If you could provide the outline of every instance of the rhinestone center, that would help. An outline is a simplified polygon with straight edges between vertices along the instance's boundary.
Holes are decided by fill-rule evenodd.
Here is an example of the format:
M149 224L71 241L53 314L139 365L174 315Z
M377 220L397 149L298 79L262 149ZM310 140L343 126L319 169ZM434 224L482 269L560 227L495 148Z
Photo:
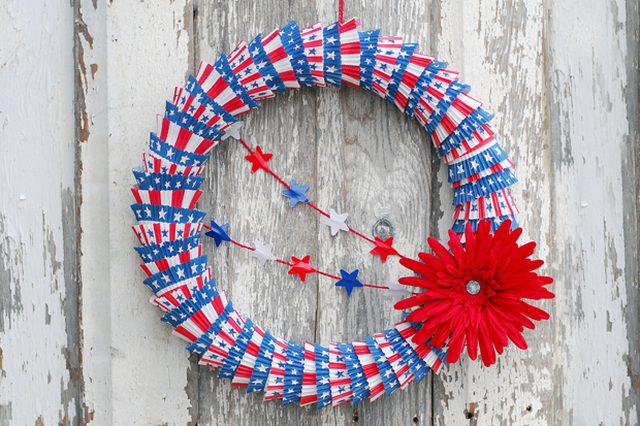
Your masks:
M480 292L481 288L481 286L479 282L475 280L471 280L467 282L466 287L466 291L471 295L476 295Z

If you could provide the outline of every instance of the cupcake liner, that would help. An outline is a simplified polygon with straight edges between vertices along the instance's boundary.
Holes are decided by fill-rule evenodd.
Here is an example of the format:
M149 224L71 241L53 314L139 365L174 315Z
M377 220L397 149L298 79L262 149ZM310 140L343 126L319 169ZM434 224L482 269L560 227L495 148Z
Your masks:
M448 175L449 182L453 182L462 180L488 169L497 164L508 159L508 155L501 147L495 138L481 149L472 153L470 157L456 160L447 165L449 176Z
M496 217L519 215L519 211L512 197L509 189L501 189L486 196L482 196L476 199L456 206L454 214L454 220L482 220Z
M395 325L395 328L416 353L420 359L422 359L430 369L437 373L440 367L446 358L446 353L431 346L427 343L423 343L418 345L412 341L413 336L417 333L417 329L414 324L404 321Z
M180 265L196 258L202 256L202 244L186 251L181 252L173 256L168 257L153 261L140 264L141 268L146 275L150 276L165 270L171 267Z
M201 289L193 292L192 298L187 299L178 306L162 316L161 321L165 322L174 327L178 326L189 318L194 313L198 311L215 297L219 294L213 282L209 282Z
M216 295L198 309L196 306L190 307L188 302L194 298L188 300L180 306L186 305L186 309L188 317L174 328L173 333L174 334L191 343L194 342L211 328L229 302L224 292Z
M291 60L283 45L279 29L275 29L270 33L262 38L261 43L269 60L278 74L284 85L288 89L300 89L300 85L296 77Z
M193 297L194 292L201 289L212 280L211 277L211 271L210 266L206 272L197 276L187 279L164 288L161 292L153 296L149 299L150 303L158 307L164 311L168 312L177 307L188 299Z
M315 345L309 342L304 342L304 358L303 362L302 385L300 396L300 405L305 406L311 404L316 403L318 399L317 389L316 366ZM327 378L327 384L328 382L328 376Z
M473 155L475 152L484 148L494 140L494 132L490 124L487 123L476 129L467 137L461 140L459 145L442 157L445 164L450 164L460 159L467 158ZM460 130L456 131L468 131L468 125L463 123Z
M429 63L419 77L408 96L407 103L405 109L405 113L408 117L412 118L416 117L416 110L418 106L421 106L424 101L424 95L426 91L431 85L439 71L448 65L444 62L434 60ZM426 119L422 121L426 122Z
M247 43L243 41L236 46L236 47L227 57L233 72L236 76L240 84L244 86L250 97L256 101L263 99L274 97L275 95L266 84L259 72L257 67L252 58L249 52Z
M206 214L205 212L193 209L189 209L153 204L133 204L130 206L139 222L189 223L198 222L202 221Z
M361 48L360 57L360 87L361 87L369 91L373 91L373 71L375 67L375 57L380 31L381 30L370 30L368 31L358 33Z
M176 105L166 100L165 107L165 114L164 118L174 124L198 136L202 137L206 141L214 141L209 143L209 149L202 149L193 151L194 152L203 154L209 151L211 146L215 145L217 141L224 133L220 128L219 124L210 125L194 116L191 112L183 111Z
M234 311L233 302L229 301L218 318L214 321L207 331L200 336L197 340L187 346L186 349L201 356L207 351L216 335L219 332L220 324L228 319L229 315Z
M274 336L268 332L266 332L262 340L252 373L249 382L247 389L247 393L249 393L266 390L267 380L272 363L276 340Z
M175 175L196 176L200 175L203 169L203 166L185 166L174 163L153 153L147 152L143 153L144 166L147 173L157 173Z
M159 260L194 248L198 246L200 238L200 235L195 235L186 239L182 239L168 242L161 244L154 244L146 246L136 246L134 248L144 262L150 262Z
M232 380L232 386L248 386L251 377L253 372L261 344L265 333L259 326L255 326L254 332L250 337L245 351L240 362L237 367Z
M396 62L391 72L390 78L387 85L385 98L387 102L394 103L399 86L406 69L408 67L410 60L418 46L416 43L403 43Z
M172 267L166 270L148 277L143 280L144 284L148 286L154 293L158 293L165 288L171 285L196 276L204 272L207 268L207 256L205 255L187 262L183 264Z
M226 57L221 56L215 66L206 62L201 62L196 77L199 84L208 97L214 102L220 105L229 113L235 117L248 112L258 106L250 97L244 88L239 83L231 70L230 66L225 78L218 68L225 68ZM233 82L233 87L229 84Z
M392 328L384 332L396 352L401 356L403 360L409 367L417 382L420 382L426 375L428 371L428 368L425 362L417 355L413 349L405 340L395 328Z
M363 341L353 341L352 345L366 379L368 389L370 394L369 397L370 401L373 401L384 394L385 388L380 372L372 354L366 343Z
M400 36L379 36L376 56L375 67L373 73L373 92L384 99L386 95L386 91L394 68L403 45L403 38Z
M286 363L286 357L285 353L288 346L288 342L278 338L275 342L271 366L267 378L267 383L264 400L271 400L281 398L283 397L284 381L284 371Z
M146 222L133 226L132 228L142 246L153 246L160 245L171 242L190 238L195 236L199 236L203 225L202 223L184 223L182 224L158 222ZM154 250L159 247L152 247L153 255L157 254Z
M394 104L403 112L407 113L406 109L409 97L420 77L431 62L435 60L434 58L415 51L413 53L410 57L402 75L397 84L397 88L393 100Z
M355 87L360 87L360 65L361 49L358 31L359 22L357 18L352 18L344 22L338 24L340 36L341 75L342 81Z
M249 44L249 51L255 64L257 65L259 72L266 84L272 92L282 92L286 90L285 85L277 71L269 59L262 42L262 34L258 34Z
M184 119L187 115L175 111L174 114L168 118L163 118L158 129L158 137L167 144L179 150L200 154L205 154L209 152L214 145L218 143L218 140L205 137L195 133L196 129L202 133L204 128L211 129L212 136L216 136L219 132L203 123L199 123L196 119L192 117L184 123L180 124L173 121L177 116L182 114ZM167 115L177 108L171 104L167 103ZM193 127L183 127L182 124ZM188 123L197 123L197 127L193 124Z
M452 185L453 188L457 188L470 183L478 181L480 179L505 170L512 168L514 165L511 160L507 158L501 162L490 167L490 168L483 170L457 182L453 182Z
M244 327L245 321L243 317L239 314L237 310L233 310L226 319L214 322L214 331L211 335L211 342L205 353L203 354L199 363L201 365L206 365L216 367L221 367L224 363L229 355L229 349L234 346L239 335Z
M459 187L454 190L454 205L465 203L490 194L491 193L507 188L518 182L518 181L511 169L505 169L489 175Z
M365 337L365 342L376 365L386 393L388 396L394 391L399 388L400 384L389 361L385 356L376 340L371 336Z
M138 205L139 204L144 204L170 207L184 209L194 209L203 192L202 190L182 190L178 189L172 190L144 190L134 187L130 189Z
M304 54L304 49L303 40L301 36L300 29L295 21L292 21L280 30L280 36L282 43L287 55L290 59L296 79L300 86L305 87L311 87L314 85L308 61Z
M440 69L434 76L429 85L418 102L414 117L425 129L429 133L434 133L429 131L429 124L440 111L438 108L441 103L446 107L453 97L463 90L464 87L451 78L450 70Z
M367 380L361 366L352 344L342 343L338 345L342 353L342 357L345 363L347 370L347 372L351 382L351 388L353 395L352 405L357 403L369 397L370 395L370 390L367 384Z
M220 105L209 98L202 87L194 76L190 75L184 88L176 87L174 91L173 103L183 111L187 112L209 126L218 126L222 133L232 124L239 120L228 112Z
M334 86L339 87L341 83L341 78L342 74L341 67L340 42L340 32L337 22L323 28L323 51L324 73L325 82Z
M351 388L351 380L348 374L346 364L343 358L341 350L337 344L333 343L329 345L329 369L330 385L332 400L332 407L336 407L352 400L353 398L353 392Z
M512 224L512 229L517 228L518 224L515 216L507 216L494 217L485 219L491 221L491 227L493 232L506 220L510 220ZM452 228L453 231L458 234L462 234L465 229L466 223L470 223L473 231L476 232L478 224L481 220L463 220L456 220L453 225Z
M162 189L166 190L173 189L195 190L199 188L203 182L203 178L198 176L190 176L174 175L159 173L147 173L141 168L133 169L133 173L140 189L155 189L157 190Z
M296 402L300 401L300 395L302 387L303 368L304 358L304 348L296 342L290 341L289 340L286 352L286 360L284 372L283 405L287 405Z
M235 341L234 345L231 346L227 357L224 361L218 372L218 378L233 378L236 370L246 350L249 341L255 329L255 326L251 319L247 319L242 330Z
M436 107L435 111L429 118L426 128L429 133L434 132L438 133L440 140L444 139L458 127L471 112L479 107L482 104L468 95L464 92L469 90L470 86L454 81L448 88Z
M312 76L314 85L322 87L327 86L324 77L324 60L323 35L323 30L321 24L317 23L312 26L305 28L301 30L301 36L303 41L304 55L309 64L310 72Z
M395 375L401 389L405 389L408 384L415 378L412 372L400 354L396 351L391 342L387 337L385 333L379 333L372 336L378 345L380 349L388 361Z
M314 347L316 365L315 366L317 402L317 406L319 409L328 406L332 403L332 395L330 383L329 361L329 348L316 344Z
M445 139L441 139L438 133L431 133L432 139L437 151L440 156L444 156L454 149L460 146L464 140L470 138L473 133L477 130L481 132L485 124L489 123L493 116L481 107L480 107L475 110L458 126L457 131L449 134Z

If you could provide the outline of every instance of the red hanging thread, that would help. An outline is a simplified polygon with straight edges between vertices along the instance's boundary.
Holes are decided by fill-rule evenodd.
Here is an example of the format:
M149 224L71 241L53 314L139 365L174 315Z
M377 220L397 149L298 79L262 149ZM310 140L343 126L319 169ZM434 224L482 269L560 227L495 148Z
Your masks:
M338 20L338 21L341 25L343 23L344 9L344 0L339 0Z

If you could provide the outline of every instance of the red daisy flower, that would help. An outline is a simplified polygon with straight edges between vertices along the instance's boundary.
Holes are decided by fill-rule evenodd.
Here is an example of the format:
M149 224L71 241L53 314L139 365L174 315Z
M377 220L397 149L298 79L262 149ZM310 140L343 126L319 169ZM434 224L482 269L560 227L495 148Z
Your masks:
M519 246L517 241L522 232L521 228L511 230L511 221L506 221L492 234L489 220L479 223L476 233L468 223L465 232L466 243L462 244L458 235L449 230L449 250L432 237L427 240L434 254L418 253L420 261L404 258L400 263L420 275L400 278L402 284L421 288L425 291L394 304L396 309L416 308L408 315L407 320L423 324L412 340L417 344L428 342L439 349L447 344L447 361L452 364L458 360L465 347L471 359L477 359L479 349L483 363L488 366L496 362L496 352L501 355L510 340L519 348L526 349L527 345L522 335L524 327L535 329L534 321L549 319L548 313L527 303L523 299L549 299L555 296L543 286L553 283L552 277L538 275L535 271L543 265L544 261L530 259L536 245L533 241Z

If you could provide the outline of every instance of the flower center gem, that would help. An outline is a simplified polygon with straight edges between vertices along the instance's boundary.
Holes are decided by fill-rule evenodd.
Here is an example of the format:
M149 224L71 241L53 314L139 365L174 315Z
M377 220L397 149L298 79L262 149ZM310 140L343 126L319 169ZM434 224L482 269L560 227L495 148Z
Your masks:
M475 280L471 280L466 283L466 291L471 295L476 295L480 292L481 288L481 286L479 282Z

